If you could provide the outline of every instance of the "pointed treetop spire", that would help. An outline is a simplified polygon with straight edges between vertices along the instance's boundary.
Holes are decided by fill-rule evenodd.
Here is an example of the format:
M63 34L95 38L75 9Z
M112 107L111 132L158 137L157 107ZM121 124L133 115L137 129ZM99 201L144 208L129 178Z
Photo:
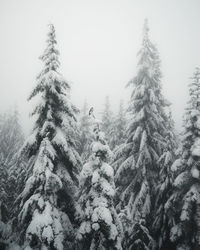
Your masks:
M47 72L51 70L52 70L56 71L59 67L60 63L58 58L59 54L59 52L55 47L55 46L57 43L55 31L55 28L53 24L52 23L48 24L49 29L48 36L48 37L46 41L47 43L47 47L45 50L43 54L40 58L45 64L46 66L46 70Z
M143 42L147 40L148 38L149 29L148 20L146 17L144 21L143 32Z

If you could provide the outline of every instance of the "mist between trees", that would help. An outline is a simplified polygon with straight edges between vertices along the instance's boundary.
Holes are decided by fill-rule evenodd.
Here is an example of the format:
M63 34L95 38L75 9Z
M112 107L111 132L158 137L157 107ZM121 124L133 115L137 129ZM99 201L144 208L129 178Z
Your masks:
M92 105L85 102L81 111L70 101L70 93L71 87L59 71L59 52L56 48L56 40L55 27L51 24L48 32L46 49L40 58L43 63L43 68L36 78L36 84L27 100L31 100L37 97L38 101L31 113L35 118L35 123L31 134L26 139L21 129L17 109L0 115L0 249L51 250L188 250L200 250L200 87L200 69L196 67L189 83L189 97L183 121L184 130L182 134L175 133L173 120L171 115L170 104L162 94L162 77L159 53L155 45L150 40L147 20L145 20L141 48L138 53L137 74L128 82L127 86L131 92L131 96L126 105L121 100L118 113L114 114L111 110L109 97L106 97L101 117L96 117L95 111Z

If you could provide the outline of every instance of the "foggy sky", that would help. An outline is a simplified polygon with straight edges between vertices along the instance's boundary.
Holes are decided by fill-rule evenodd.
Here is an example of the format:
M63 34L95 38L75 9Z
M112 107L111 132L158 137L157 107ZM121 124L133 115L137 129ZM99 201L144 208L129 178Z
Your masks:
M104 0L0 0L0 111L3 111L14 105L18 106L25 131L29 130L31 123L29 115L32 107L27 103L27 98L35 83L35 79L43 66L38 58L45 48L48 29L47 25L51 22L55 25L61 64L60 71L72 86L71 96L74 103L80 108L86 98L89 106L93 106L98 114L102 110L106 95L109 95L113 111L117 111L120 99L124 99L127 104L131 89L125 89L126 84L136 73L137 53L141 45L143 21L147 17L149 21L151 40L156 43L161 56L163 77L162 82L164 95L172 104L172 110L177 129L181 129L182 117L187 99L187 86L196 66L200 66L200 0L194 0Z

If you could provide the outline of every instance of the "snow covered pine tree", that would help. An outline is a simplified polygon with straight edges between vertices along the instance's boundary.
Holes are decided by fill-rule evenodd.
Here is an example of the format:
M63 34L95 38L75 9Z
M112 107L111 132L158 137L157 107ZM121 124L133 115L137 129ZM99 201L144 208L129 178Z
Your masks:
M152 210L155 199L155 190L158 183L159 170L158 161L166 146L165 141L165 137L167 133L167 118L164 109L168 104L161 94L161 81L160 62L157 49L151 42L148 35L149 28L145 20L144 29L144 34L142 47L139 53L138 73L134 79L130 81L128 85L134 86L130 101L129 110L131 118L128 127L128 140L117 149L113 165L116 170L115 178L119 200L117 208L120 212L120 216L124 226L125 236L123 245L125 249L136 250L142 249L149 250L154 249L154 241L150 232L153 220L152 215Z
M172 218L173 224L171 230L171 238L172 242L175 242L177 250L200 250L200 69L197 68L192 78L192 82L189 86L189 100L185 115L184 126L184 130L182 144L182 153L181 158L176 160L173 169L179 168L180 174L176 178L174 182L174 191L165 206L167 211Z
M95 141L91 144L92 150L91 160L84 165L80 175L79 207L80 206L78 217L80 221L80 226L77 234L77 238L81 243L78 248L78 250L82 249L85 250L118 250L122 249L121 246L122 228L113 204L113 199L115 194L114 177L114 172L111 166L109 166L106 162L110 154L110 150L108 146L105 142L103 133L99 129L99 124L95 119L94 125Z
M77 110L71 103L69 95L70 87L69 85L58 71L59 65L58 57L59 53L55 46L56 45L55 30L54 26L50 25L50 30L48 34L47 47L41 58L45 66L37 79L37 85L30 95L29 100L36 96L40 99L32 114L37 116L34 129L32 134L25 143L21 154L27 154L29 158L34 157L33 163L31 175L27 181L24 189L17 200L20 202L20 212L18 216L18 229L20 232L21 244L28 249L55 250L73 249L74 233L73 223L75 210L74 197L78 183L77 175L79 171L81 164L80 156L75 149L77 132L75 115Z

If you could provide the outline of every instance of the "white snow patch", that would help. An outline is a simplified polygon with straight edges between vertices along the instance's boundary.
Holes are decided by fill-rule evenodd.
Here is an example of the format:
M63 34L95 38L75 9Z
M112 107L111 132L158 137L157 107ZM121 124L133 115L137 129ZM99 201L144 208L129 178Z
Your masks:
M176 159L178 160L175 160L171 167L171 170L174 172L178 170L181 166L182 164L182 160L180 159Z
M192 168L191 171L191 173L193 177L198 179L199 177L199 170L196 168Z
M199 156L200 158L200 138L197 138L195 142L194 143L194 144L191 149L192 155L195 156Z

